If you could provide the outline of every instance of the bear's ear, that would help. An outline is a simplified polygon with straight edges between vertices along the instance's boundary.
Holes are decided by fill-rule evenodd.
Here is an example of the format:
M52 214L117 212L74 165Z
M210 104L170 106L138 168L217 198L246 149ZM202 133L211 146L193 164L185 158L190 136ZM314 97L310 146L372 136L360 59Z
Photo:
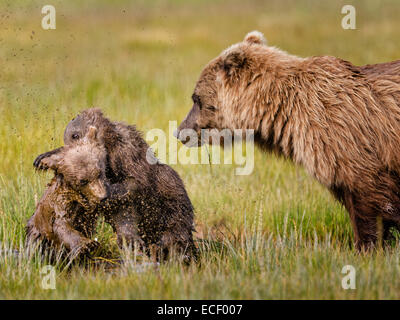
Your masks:
M88 140L95 141L96 141L97 133L97 128L93 126L89 126L88 132L86 136Z
M245 36L244 41L250 44L254 44L267 45L267 42L264 36L261 32L257 31L252 31Z
M225 72L228 76L232 76L236 75L239 71L245 67L247 63L247 59L245 53L241 50L237 51L229 52L223 62L223 68Z

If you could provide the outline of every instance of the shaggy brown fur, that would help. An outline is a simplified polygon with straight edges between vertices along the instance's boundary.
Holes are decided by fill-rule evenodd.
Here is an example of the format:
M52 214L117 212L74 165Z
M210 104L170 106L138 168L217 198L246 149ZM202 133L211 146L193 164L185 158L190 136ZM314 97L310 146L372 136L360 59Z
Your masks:
M97 219L96 207L107 195L107 187L105 183L105 172L106 152L104 148L96 142L95 135L96 128L91 127L87 136L74 146L63 148L62 152L53 155L43 160L47 166L55 171L55 175L37 206L35 213L29 220L27 226L27 243L31 244L39 241L50 246L57 248L63 246L70 251L72 257L88 253L97 246L97 242L90 239L93 233Z
M276 48L267 46L263 37L259 32L252 32L240 43L233 45L208 64L201 74L193 94L194 106L180 126L178 131L189 128L194 129L200 134L200 130L206 128L227 129L254 129L256 142L262 149L275 151L301 165L320 182L330 189L338 200L342 202L350 214L357 248L373 246L379 237L379 220L383 225L383 238L388 239L390 235L389 229L400 225L400 61L383 64L358 67L346 61L330 56L302 58L288 54Z
M74 145L84 136L89 126L95 126L98 130L98 138L101 144L106 148L107 156L106 176L110 184L110 195L99 208L99 212L103 213L107 222L111 224L118 237L118 243L121 247L125 240L128 245L139 244L149 253L150 248L159 248L159 251L165 258L172 247L185 256L185 260L191 258L196 253L192 235L193 228L193 208L182 181L179 176L171 167L160 163L154 158L156 164L150 164L145 156L148 152L152 155L150 148L135 127L117 122L112 122L103 116L102 112L98 109L89 109L84 111L69 123L64 134L64 141L66 145ZM40 156L35 160L35 166L46 169L46 164L43 160L50 155L58 153L64 148L60 148Z

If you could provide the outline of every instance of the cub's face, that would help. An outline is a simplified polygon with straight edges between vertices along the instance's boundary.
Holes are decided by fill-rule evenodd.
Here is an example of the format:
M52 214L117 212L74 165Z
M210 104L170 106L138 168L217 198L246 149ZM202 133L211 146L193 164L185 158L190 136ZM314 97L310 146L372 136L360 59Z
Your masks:
M84 141L71 148L67 148L63 159L58 166L57 173L62 174L66 182L75 190L82 194L92 202L98 202L107 197L107 188L105 182L105 163L106 159L104 150L97 145Z
M62 152L49 157L43 160L48 167L52 169L58 174L62 175L64 180L70 187L84 196L92 203L97 203L104 199L108 196L107 186L105 174L106 156L106 152L104 147L97 143L95 135L97 130L93 127L90 127L86 136L72 146L67 146L63 148Z
M91 127L95 127L98 129L96 133L96 137L97 141L101 141L101 133L104 132L104 126L107 119L103 115L101 110L96 108L91 108L82 112L69 122L64 132L64 145L69 146L75 145L79 143L83 139L87 136Z

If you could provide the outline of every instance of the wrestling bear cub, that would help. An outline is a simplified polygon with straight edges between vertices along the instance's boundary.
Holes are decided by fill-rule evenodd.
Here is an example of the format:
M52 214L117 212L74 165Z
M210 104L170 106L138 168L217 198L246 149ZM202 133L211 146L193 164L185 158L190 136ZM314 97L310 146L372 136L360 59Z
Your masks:
M82 112L69 123L64 133L64 140L65 146L51 151L38 156L34 163L35 167L42 170L49 169L48 159L57 156L63 157L65 150L78 145L86 140L92 127L96 127L96 141L105 151L104 172L107 197L98 203L90 219L97 220L98 215L103 215L106 222L110 224L116 233L119 246L137 244L147 254L156 251L158 260L168 258L172 250L183 256L185 261L189 261L196 257L196 250L193 240L193 207L187 194L183 183L178 174L170 167L157 161L151 150L135 127L118 122L113 122L103 116L101 110L93 108ZM82 217L89 212L77 214ZM150 156L152 161L146 160ZM39 220L37 224L44 224Z
M84 254L97 247L97 242L90 239L94 232L97 219L96 207L107 195L107 188L105 178L105 172L106 150L95 139L96 127L90 127L87 136L74 146L63 148L62 152L53 155L43 160L46 166L54 170L55 174L44 195L38 204L35 213L29 220L27 226L27 243L33 243L43 239L46 245L52 245L58 249L62 244L70 253L74 257L80 254Z

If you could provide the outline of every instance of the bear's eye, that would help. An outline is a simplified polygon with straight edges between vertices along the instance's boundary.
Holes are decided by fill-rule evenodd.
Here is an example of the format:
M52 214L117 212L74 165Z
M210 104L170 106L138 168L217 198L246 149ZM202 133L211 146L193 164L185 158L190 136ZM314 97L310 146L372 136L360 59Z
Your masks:
M209 105L211 106L207 106L207 109L211 111L216 111L216 107Z
M74 133L73 135L72 133L72 139L77 140L79 139L79 134Z
M201 111L202 108L202 104L199 96L195 94L192 95L192 99L195 105L196 103Z
M84 186L88 184L90 182L88 181L89 180L83 179L79 181L80 186Z

